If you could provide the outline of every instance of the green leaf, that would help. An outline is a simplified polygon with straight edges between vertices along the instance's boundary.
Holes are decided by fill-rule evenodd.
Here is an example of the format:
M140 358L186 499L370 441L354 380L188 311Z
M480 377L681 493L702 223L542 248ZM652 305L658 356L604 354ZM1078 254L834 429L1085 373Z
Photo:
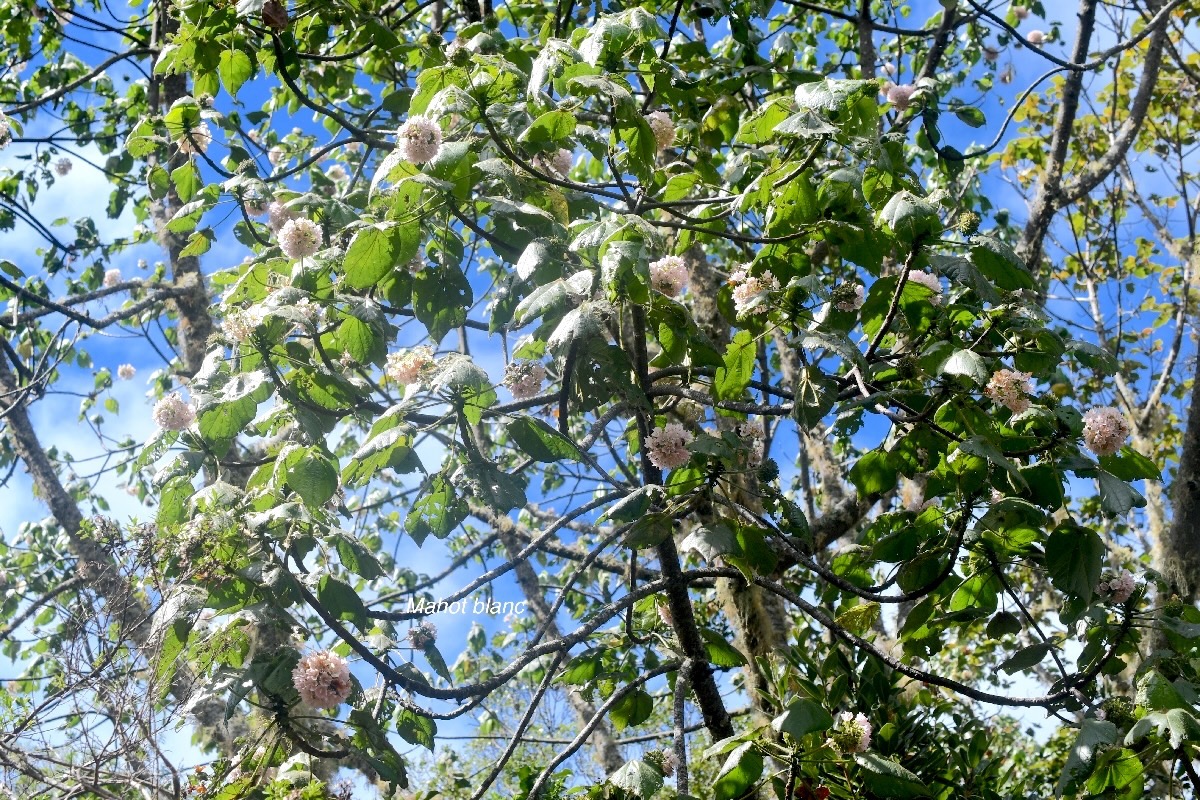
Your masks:
M741 398L752 377L757 353L757 344L751 332L742 330L738 332L728 346L725 353L722 366L716 372L714 387L717 400L736 400Z
M822 81L800 84L795 93L796 104L799 108L827 112L838 113L847 110L849 106L861 96L871 96L878 92L879 84L874 81L826 79Z
M170 172L171 179L181 200L186 203L192 200L203 186L203 181L193 162L189 160Z
M888 228L901 242L910 243L922 238L935 235L941 232L942 226L938 213L937 207L925 199L905 190L893 195L877 215L877 221Z
M1135 800L1144 796L1144 768L1136 753L1129 749L1107 749L1100 753L1091 775L1084 784L1086 791L1096 797L1104 796L1116 798L1116 800Z
M744 742L730 753L718 775L713 788L713 796L718 800L729 800L740 797L760 778L763 768L763 758L753 742Z
M345 283L352 289L366 289L374 286L393 269L402 268L417 254L420 241L420 227L415 225L394 225L380 223L360 229L353 238L347 251L342 265Z
M627 762L617 770L607 777L607 782L616 787L627 795L647 800L657 793L662 787L664 778L662 772L640 760L635 759Z
M1080 598L1085 602L1090 602L1099 579L1105 554L1104 543L1094 531L1078 526L1065 524L1053 530L1046 543L1045 563L1053 585L1061 591Z
M628 547L635 549L643 549L657 546L673 534L674 530L674 521L672 515L658 513L644 515L636 521L626 533L623 542Z
M339 620L353 622L364 634L373 626L367 614L366 609L360 597L349 585L329 575L323 575L318 585L317 598L323 608Z
M521 143L542 144L556 144L571 137L575 132L576 120L575 115L567 111L553 110L540 115L518 138Z
M870 601L858 604L839 614L835 620L838 626L859 636L866 634L880 617L881 607L877 602Z
M1028 669L1040 663L1053 648L1053 642L1039 642L1022 648L1000 664L997 668L1010 675L1023 670Z
M419 547L427 536L432 534L435 538L442 539L449 535L468 514L467 504L459 499L453 486L441 476L437 475L432 479L430 491L414 502L405 520L405 529Z
M610 708L610 716L616 728L620 730L638 725L650 718L653 713L653 698L641 688L628 693Z
M1127 482L1104 470L1098 470L1097 478L1102 507L1105 513L1111 516L1123 516L1133 508L1141 508L1146 506L1146 501L1144 497L1130 486Z
M296 448L285 462L284 474L287 485L302 498L306 506L316 509L322 507L336 492L340 483L336 465L316 448Z
M820 704L806 698L795 698L788 705L784 713L772 720L772 728L779 732L788 734L798 740L810 733L827 730L833 726L834 722L832 715Z
M359 486L364 485L382 470L388 468L396 469L401 472L410 472L420 464L409 460L413 453L411 431L406 427L397 427L382 431L377 435L370 436L350 458L342 472L342 482L350 486Z
M734 668L746 665L747 661L743 654L724 637L713 631L706 628L698 628L699 632L704 642L708 660L715 666L725 668Z
M337 341L341 348L360 364L369 364L381 359L381 353L386 353L386 345L381 334L370 324L354 316L347 316L337 328Z
M426 659L430 666L437 675L448 682L453 681L448 667L443 657L434 644L428 644L422 651Z
M1057 786L1057 795L1072 795L1088 774L1098 752L1106 746L1115 743L1117 738L1117 727L1111 722L1088 718L1080 723L1079 730L1071 749Z
M954 109L954 113L959 120L973 128L980 128L986 124L986 118L982 110L978 108L970 106L959 106Z
M396 731L403 739L411 744L418 745L433 752L437 730L435 719L422 715L407 707L402 706L397 712L395 719Z
M977 385L985 385L989 379L989 372L985 361L982 357L970 350L961 349L956 351L941 365L940 372L945 374L965 376L969 378Z
M810 430L820 423L832 409L837 399L837 385L816 365L809 365L797 374L793 389L795 397L793 415L796 421L806 430Z
M970 237L971 248L971 259L985 276L1001 289L1007 290L1028 289L1034 288L1034 281L1028 270L1009 245L991 235L980 234Z
M991 639L999 639L1006 635L1014 635L1020 632L1022 628L1021 620L1014 614L1006 611L1001 611L994 615L988 624L985 633Z
M855 754L855 761L862 768L871 774L867 781L873 793L885 797L906 800L910 798L930 797L929 791L916 775L897 763L873 753Z
M552 463L564 460L581 461L583 456L576 445L542 420L528 416L523 416L508 424L506 430L510 438L514 441L524 454L537 461L545 463Z
M473 302L472 289L465 275L458 268L429 268L415 275L413 283L413 306L416 316L427 328L434 343L439 343L449 331L463 324L467 318L467 309Z
M351 536L342 534L335 537L335 545L341 564L350 571L367 580L372 580L385 574L378 560L372 552Z
M1124 481L1132 481L1140 479L1161 481L1161 472L1156 464L1145 456L1126 446L1116 454L1100 457L1099 462L1101 467L1109 473Z
M254 74L254 65L249 55L244 51L237 49L229 49L221 53L218 64L218 73L222 83L231 96L236 96L239 90Z
M880 450L872 450L862 455L851 469L848 476L850 480L858 490L860 496L879 494L893 489L898 484L898 474L896 469L890 464L886 453Z

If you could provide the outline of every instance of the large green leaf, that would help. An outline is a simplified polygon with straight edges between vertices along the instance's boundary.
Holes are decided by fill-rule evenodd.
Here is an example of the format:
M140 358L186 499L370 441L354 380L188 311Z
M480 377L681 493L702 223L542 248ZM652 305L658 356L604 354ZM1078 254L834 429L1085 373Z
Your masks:
M414 225L379 223L360 229L351 241L343 262L344 279L347 286L356 289L364 289L374 286L393 269L403 269L417 253L420 241L420 228Z
M524 454L537 461L549 463L565 460L579 461L583 457L575 444L540 419L528 416L522 416L508 424L506 428L509 437L514 441Z
M1106 550L1103 541L1094 531L1076 525L1064 524L1053 531L1047 540L1045 560L1047 570L1054 586L1065 593L1079 597L1086 602L1090 602L1099 579Z
M827 730L833 726L834 722L832 715L819 703L799 696L791 701L784 712L772 721L772 728L781 733L786 733L797 739L801 738L810 733Z

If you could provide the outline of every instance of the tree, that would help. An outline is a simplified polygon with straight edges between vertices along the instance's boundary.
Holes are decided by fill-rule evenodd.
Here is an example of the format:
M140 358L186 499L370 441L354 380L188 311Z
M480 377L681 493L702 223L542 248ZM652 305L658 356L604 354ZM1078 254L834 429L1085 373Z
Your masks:
M920 28L890 3L642 5L238 2L32 8L5 3L0 226L41 237L40 265L24 252L0 263L6 300L0 390L8 480L21 468L51 517L26 523L1 549L5 653L20 673L5 704L0 764L18 797L350 797L336 770L345 766L386 795L517 796L913 797L1172 796L1197 779L1195 495L1198 425L1187 425L1195 209L1191 110L1172 111L1173 99L1197 88L1196 11L1180 0L1117 6L1082 0L1075 19L1056 23L1041 4L936 3ZM109 225L79 218L68 237L38 202L80 162L107 177ZM97 444L71 457L40 410L76 394ZM150 435L121 383L152 364ZM1020 725L1038 708L1061 722L1046 749ZM1005 178L1028 193L1028 214L1012 214L1000 200ZM114 512L113 475L138 499L136 515ZM1010 94L1017 69L1045 61L1050 71ZM462 731L474 748L448 759L435 756ZM162 260L129 279L129 263L149 251ZM196 733L191 746L168 733L175 724ZM135 345L113 352L112 330Z

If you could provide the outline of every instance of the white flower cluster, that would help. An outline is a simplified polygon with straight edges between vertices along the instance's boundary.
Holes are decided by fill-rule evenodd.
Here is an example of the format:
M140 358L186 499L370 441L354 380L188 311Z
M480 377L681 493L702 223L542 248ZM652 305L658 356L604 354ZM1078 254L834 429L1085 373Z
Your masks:
M663 258L653 262L648 266L652 285L654 289L668 296L674 297L679 294L689 278L689 274L686 263L683 258L673 255L668 255Z
M1029 396L1033 390L1031 378L1031 373L1004 369L994 372L985 389L985 395L996 404L1005 406L1015 414L1021 414L1030 408L1031 404Z
M862 284L845 282L840 284L833 290L832 301L834 308L842 312L853 312L861 308L865 300L865 290Z
M54 164L54 172L60 177L64 177L70 173L73 167L73 163L70 158L62 157L57 160Z
M102 286L105 288L111 288L120 284L122 280L122 274L119 268L107 269L104 274L102 282Z
M749 273L749 265L743 265L731 274L729 281L733 288L732 296L738 317L750 314L766 314L769 310L770 293L780 290L780 283L768 269L760 276L754 276Z
M525 400L535 397L540 390L546 375L545 367L541 363L533 361L526 361L522 362L513 361L506 368L503 383L510 391L516 401Z
M268 226L272 231L277 233L291 220L298 218L297 214L282 203L278 201L272 201L267 205L268 222Z
M212 133L207 123L202 122L178 138L177 142L180 152L186 155L193 155L206 152L213 139Z
M1084 426L1083 437L1086 447L1099 456L1109 456L1119 451L1130 434L1130 428L1124 417L1115 407L1093 407L1083 415Z
M0 112L0 150L6 147L12 142L12 130L11 123L6 115Z
M873 729L868 719L863 713L853 714L845 712L841 714L837 728L827 740L827 744L844 753L861 753L869 750Z
M891 103L897 112L907 111L911 103L911 99L916 90L915 86L908 84L885 84L886 96L887 101Z
M348 662L331 651L322 651L302 657L292 672L294 686L304 703L314 709L333 708L339 705L347 699L352 688Z
M646 115L645 119L651 129L658 150L662 151L673 144L676 138L676 128L674 122L666 112L656 111Z
M1106 580L1102 580L1098 585L1098 589L1101 595L1106 597L1114 603L1123 604L1131 598L1137 586L1136 578L1131 572L1125 569L1121 569L1117 573Z
M165 396L156 403L152 411L152 418L156 425L166 430L179 431L187 429L195 420L196 416L194 408L177 393L172 393Z
M1011 10L1015 18L1019 21L1027 19L1030 14L1030 10L1028 7L1021 5L1012 5Z
M933 295L930 299L931 304L937 306L941 304L942 300L942 285L939 277L928 272L915 270L908 273L907 280L913 283L924 286L932 291Z
M437 123L422 116L413 116L404 122L397 131L397 137L405 159L414 164L422 164L432 161L438 154L442 139L442 132Z
M1027 41L1034 46L1040 46L1044 44L1047 38L1046 34L1043 31L1034 29L1030 31L1026 36Z
M396 383L405 385L418 383L421 373L433 364L433 352L429 347L423 346L412 348L388 354L385 370L387 377Z
M222 322L222 329L225 334L235 341L241 343L248 341L261 321L261 315L249 309L239 309L227 315Z
M271 147L267 152L267 157L269 162L273 167L277 167L280 163L285 161L286 157L286 151L281 146L277 145Z
M304 218L295 218L286 222L278 233L279 245L284 254L290 258L297 259L302 259L310 256L317 252L323 242L323 235L320 228L316 223Z
M411 645L414 649L423 650L436 642L437 630L433 623L424 620L419 626L409 629L407 637Z
M679 423L668 423L664 427L655 429L647 438L647 456L652 464L661 469L673 469L684 465L690 460L691 454L687 447L694 439L694 435L688 431Z
M761 464L764 456L765 438L765 427L762 419L753 419L740 424L737 429L738 433L749 445L749 466L755 466Z
M136 368L131 364L126 363L118 366L117 373L119 379L126 380L130 380L136 375Z

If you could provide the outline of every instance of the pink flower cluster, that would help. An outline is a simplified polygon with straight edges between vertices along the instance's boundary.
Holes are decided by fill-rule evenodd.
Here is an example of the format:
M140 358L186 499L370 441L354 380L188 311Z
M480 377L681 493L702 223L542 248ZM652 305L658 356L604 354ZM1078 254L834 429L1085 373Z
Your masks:
M541 363L532 361L520 362L513 361L506 368L503 383L510 390L515 400L525 400L535 397L540 390L546 375L545 367Z
M683 258L673 255L668 255L663 258L653 262L649 266L651 283L654 289L668 296L674 297L679 294L689 277L687 266Z
M741 316L749 314L766 314L769 310L769 301L771 292L779 291L780 283L768 269L760 276L754 276L749 273L749 265L743 265L731 274L730 282L733 287L732 295L737 315Z
M352 686L350 678L349 666L346 660L331 651L322 651L302 657L292 672L294 686L305 704L315 709L333 708L339 705L349 697Z
M423 371L433 364L433 352L425 345L388 354L385 371L387 377L394 382L405 385L417 383Z
M1106 597L1116 604L1123 604L1131 598L1137 586L1136 578L1131 572L1125 569L1121 569L1107 580L1102 580L1098 585L1098 589L1101 595Z
M1005 406L1015 414L1021 414L1030 408L1031 404L1029 396L1032 392L1031 373L1002 369L993 374L985 390L985 395L996 404Z
M841 714L837 729L831 735L827 743L844 753L859 753L866 752L870 746L873 729L867 717L861 713L855 714L845 712Z
M126 363L119 365L117 372L118 377L123 380L130 380L136 375L136 368L131 364Z
M861 284L848 282L837 285L832 294L832 301L835 308L842 312L853 312L861 308L865 300L865 289Z
M424 620L419 626L409 629L407 636L410 643L414 649L423 650L436 642L437 630L433 623Z
M158 401L152 411L152 420L161 428L166 430L181 431L187 429L195 420L195 410L176 393L171 393Z
M1130 428L1123 415L1114 407L1093 407L1083 415L1084 426L1083 437L1086 447L1099 456L1109 456L1119 451L1130 434Z
M396 132L405 159L414 164L422 164L432 161L438 154L442 140L442 132L437 123L422 116L413 116L404 122Z
M684 465L690 460L691 454L687 446L694 440L694 436L679 423L668 423L664 427L655 429L647 438L647 456L652 464L661 469L673 469Z
M226 316L222 323L222 329L224 333L236 342L243 343L250 339L261 320L260 315L248 310L239 309Z
M290 221L299 217L296 213L279 201L273 201L268 204L266 212L268 215L268 226L273 232L278 232Z
M909 84L893 84L886 87L886 98L898 112L902 112L908 109L910 105L912 96L916 91L916 87Z
M662 151L673 144L676 138L676 128L674 122L666 112L660 111L650 112L645 117L646 121L650 127L658 150Z
M738 427L738 433L747 443L749 447L749 466L757 466L762 463L765 444L765 427L762 419L755 419L741 423Z
M297 259L302 259L315 254L322 244L323 236L320 226L310 220L302 218L295 218L286 222L278 233L279 245L284 254L290 258Z
M58 176L63 177L70 173L73 167L73 163L70 158L62 157L55 162L54 167L54 171Z
M122 282L122 274L120 269L113 268L107 270L104 274L102 284L104 288L111 288L116 286Z

